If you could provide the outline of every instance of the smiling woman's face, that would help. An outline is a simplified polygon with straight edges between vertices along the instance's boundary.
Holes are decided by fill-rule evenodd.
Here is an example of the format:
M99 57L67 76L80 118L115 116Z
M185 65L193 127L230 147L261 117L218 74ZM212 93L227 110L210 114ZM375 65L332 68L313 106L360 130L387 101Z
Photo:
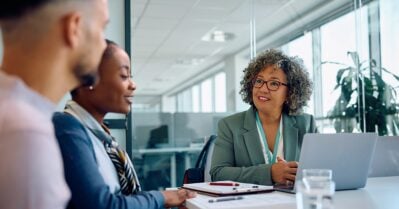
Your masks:
M253 91L252 95L254 104L258 111L265 113L269 112L282 111L284 103L287 97L288 91L288 87L284 85L280 85L277 90L272 91L268 89L266 83L262 83L264 84L259 88L253 86ZM272 81L276 81L287 84L287 79L285 73L279 68L275 69L274 66L268 66L259 73L256 78L261 80L270 82Z
M99 67L99 73L100 79L98 84L97 84L92 92L93 93L92 104L99 111L106 113L110 112L127 114L130 110L130 106L132 103L132 99L135 88L136 90L136 85L131 79L130 75L131 71L130 66L130 60L126 52L120 48L116 46L112 46L114 50L110 56L102 61Z

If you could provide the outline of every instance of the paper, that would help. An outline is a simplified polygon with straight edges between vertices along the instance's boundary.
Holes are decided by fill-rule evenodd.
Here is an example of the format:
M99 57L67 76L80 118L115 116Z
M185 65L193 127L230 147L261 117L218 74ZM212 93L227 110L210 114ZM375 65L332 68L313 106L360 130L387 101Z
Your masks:
M286 194L275 192L271 193L262 194L244 195L239 195L243 197L243 198L239 200L235 200L209 203L211 202L208 201L216 198L204 195L198 195L194 198L186 200L186 207L189 209L262 209L267 208L271 206L274 208L295 208L296 204L295 195L290 194Z
M267 186L252 184L243 183L239 183L239 186L228 186L210 185L209 182L204 182L202 183L185 184L184 183L183 188L210 193L216 195L234 195L252 193L264 192L268 192L273 191L273 186ZM217 181L220 183L235 183L237 182L227 181Z

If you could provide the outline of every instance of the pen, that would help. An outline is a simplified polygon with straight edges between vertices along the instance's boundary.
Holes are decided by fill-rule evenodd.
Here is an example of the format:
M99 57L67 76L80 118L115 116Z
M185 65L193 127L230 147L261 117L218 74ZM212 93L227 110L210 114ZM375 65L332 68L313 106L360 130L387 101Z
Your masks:
M231 182L210 182L209 185L218 186L239 186L239 183Z
M236 200L240 200L244 198L242 196L238 196L236 197L227 197L221 198L211 199L207 201L210 203L220 202L227 201Z

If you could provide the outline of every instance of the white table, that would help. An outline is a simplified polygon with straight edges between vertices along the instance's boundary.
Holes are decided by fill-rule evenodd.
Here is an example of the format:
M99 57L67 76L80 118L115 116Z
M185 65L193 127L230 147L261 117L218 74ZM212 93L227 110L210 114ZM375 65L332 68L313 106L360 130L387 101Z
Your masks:
M377 209L399 209L399 175L394 177L389 177L369 178L366 187L362 189L355 190L341 191L336 193L334 197L336 209L347 208Z
M334 203L335 209L399 209L399 176L389 177L369 178L366 187L362 189L342 191L337 191L334 196ZM240 200L221 202L217 205L214 203L205 203L208 201L198 201L201 200L205 200L211 198L203 195L199 195L195 198L186 201L186 207L189 209L206 209L210 208L214 209L218 208L239 209L261 208L276 209L276 208L283 209L296 209L295 195L281 192L272 192L272 193L249 195L244 195L244 200L249 201L251 200L260 202L264 200L265 204L260 206L255 204L251 207L246 206L240 203Z
M150 155L170 154L170 163L171 167L170 169L171 183L170 187L175 187L177 186L177 182L176 178L177 174L176 157L176 154L180 153L184 154L185 164L185 170L189 168L191 168L190 156L188 155L191 153L199 153L202 149L202 147L166 147L168 148L163 148L143 149L133 150L133 155L138 155L136 154L144 155L142 154L149 155Z

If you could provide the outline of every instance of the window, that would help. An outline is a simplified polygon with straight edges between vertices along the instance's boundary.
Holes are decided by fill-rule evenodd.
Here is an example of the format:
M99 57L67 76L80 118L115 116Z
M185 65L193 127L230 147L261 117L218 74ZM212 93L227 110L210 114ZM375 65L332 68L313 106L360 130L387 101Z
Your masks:
M399 36L399 13L396 11L399 11L399 1L381 0L380 3L380 25L381 49L381 58L382 66L388 70L395 75L399 75L399 69L397 66L399 46L399 41L397 37ZM387 81L391 86L398 87L399 85L398 81L391 76L385 72L382 71L383 79ZM399 103L399 96L397 99L397 103Z
M211 76L206 79L182 92L178 93L176 99L177 108L176 108L178 112L226 112L226 72L220 72L215 75Z
M191 89L188 89L183 92L178 94L177 97L177 110L180 112L191 112L192 110L192 97Z
M177 99L176 106L177 106L176 108L178 112L183 112L182 107L183 109L183 97L182 93L178 93L180 94L177 94L176 99Z
M320 88L322 89L322 117L332 116L334 119L333 121L329 120L323 122L331 124L323 127L323 132L354 132L357 127L355 118L340 118L339 115L345 116L347 113L341 109L344 109L351 101L346 101L340 98L341 94L340 88L336 89L337 82L336 80L337 74L339 70L350 66L355 67L352 57L348 55L348 52L358 52L360 62L368 59L368 42L367 11L364 7L360 12L361 16L359 25L356 25L355 12L350 12L350 13L338 18L331 22L326 24L321 27L321 56L322 62L321 69L321 73L323 84Z
M395 75L399 75L399 69L397 64L398 58L399 45L399 41L397 37L399 36L399 29L398 25L399 19L399 1L385 0L380 0L380 29L381 51L381 66L389 71ZM394 114L386 114L387 130L387 135L399 135L398 124L398 111ZM389 85L396 88L396 91L398 91L399 81L390 74L382 70L382 77L385 82ZM387 94L388 105L392 108L393 103L395 103L398 108L399 98L398 94L396 97L396 101L391 99L391 95Z
M200 112L200 89L198 85L196 85L192 87L192 104L193 112Z
M281 47L284 52L290 56L297 56L303 60L305 66L308 71L310 80L313 80L313 62L312 41L312 37L311 33L306 33L305 35L298 38L292 41ZM308 106L304 108L304 112L311 114L314 114L314 103L313 94L309 102L308 101Z
M212 81L211 79L207 79L201 83L201 108L202 112L212 112L213 108L212 102L213 104L212 87Z
M221 72L216 75L214 79L215 94L215 112L226 112L226 76L225 72Z

